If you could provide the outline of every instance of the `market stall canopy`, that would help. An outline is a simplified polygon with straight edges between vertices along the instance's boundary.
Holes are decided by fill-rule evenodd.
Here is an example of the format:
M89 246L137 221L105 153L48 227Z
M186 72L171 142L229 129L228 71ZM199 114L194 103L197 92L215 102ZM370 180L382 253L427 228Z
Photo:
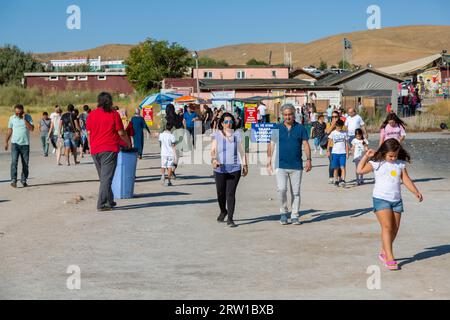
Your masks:
M197 103L202 104L207 103L207 101L203 99L192 96L183 96L174 100L174 102L178 104L189 103Z
M434 55L415 60L409 62L388 67L380 68L378 69L381 71L388 74L397 75L409 74L426 69L429 65L434 63L436 61L442 59L442 54L436 54Z
M276 100L285 98L287 96L253 96L255 97L244 98L240 98L242 99L236 98L232 100L234 101L254 103L269 100Z
M145 98L141 103L139 107L142 109L143 107L154 104L167 104L173 102L173 101L181 96L180 94L168 93L164 94L158 93L157 94L153 94Z

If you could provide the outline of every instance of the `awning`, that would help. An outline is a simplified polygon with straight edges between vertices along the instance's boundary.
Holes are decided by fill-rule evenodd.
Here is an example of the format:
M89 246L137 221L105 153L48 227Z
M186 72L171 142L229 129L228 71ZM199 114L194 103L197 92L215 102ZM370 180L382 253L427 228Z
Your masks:
M286 97L287 96L253 96L255 97L243 98L241 99L237 98L233 99L233 101L246 102L258 102L268 100L273 100L282 99Z
M436 54L431 56L430 56L400 64L388 67L379 68L380 71L390 74L395 75L407 74L422 70L437 60L442 59L442 54Z
M164 94L159 93L157 94L153 94L149 96L146 97L141 103L139 107L142 109L143 107L154 104L167 104L172 102L177 98L181 96L182 95L170 93Z

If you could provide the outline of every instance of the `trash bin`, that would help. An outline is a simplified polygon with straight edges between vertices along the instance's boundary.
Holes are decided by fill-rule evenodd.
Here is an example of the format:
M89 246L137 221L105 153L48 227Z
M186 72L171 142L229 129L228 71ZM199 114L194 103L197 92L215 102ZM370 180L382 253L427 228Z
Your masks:
M112 184L112 189L115 199L128 199L133 198L134 192L134 187L136 175L137 159L137 149L129 149L127 150L121 150L118 155L117 167L116 168L115 173Z

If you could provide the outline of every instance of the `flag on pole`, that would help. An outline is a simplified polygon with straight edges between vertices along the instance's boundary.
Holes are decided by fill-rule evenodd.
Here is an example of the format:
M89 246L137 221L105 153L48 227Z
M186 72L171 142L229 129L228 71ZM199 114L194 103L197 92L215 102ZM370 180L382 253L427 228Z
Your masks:
M352 49L352 43L349 39L345 38L344 39L344 48L345 50L350 49Z

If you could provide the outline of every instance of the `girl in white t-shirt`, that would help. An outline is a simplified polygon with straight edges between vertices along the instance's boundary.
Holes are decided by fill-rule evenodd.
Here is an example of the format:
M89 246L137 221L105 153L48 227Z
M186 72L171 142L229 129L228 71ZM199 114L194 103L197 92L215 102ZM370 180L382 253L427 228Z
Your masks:
M416 196L420 203L423 201L423 197L408 175L406 168L406 163L410 161L410 157L407 152L396 139L387 139L380 147L378 151L370 150L362 157L357 169L357 174L367 174L374 171L375 179L375 185L373 193L373 199L374 211L378 219L382 229L382 250L379 257L388 269L395 270L399 269L398 263L395 261L392 247L399 230L401 217L403 211L403 203L401 195L401 187L402 181L406 188Z
M352 147L353 161L355 163L356 169L357 170L358 165L366 151L369 149L368 146L369 143L367 139L364 138L364 135L362 129L356 129L355 132L355 139L353 139L351 143ZM363 175L356 173L356 182L358 186L362 185L364 183L364 179Z

